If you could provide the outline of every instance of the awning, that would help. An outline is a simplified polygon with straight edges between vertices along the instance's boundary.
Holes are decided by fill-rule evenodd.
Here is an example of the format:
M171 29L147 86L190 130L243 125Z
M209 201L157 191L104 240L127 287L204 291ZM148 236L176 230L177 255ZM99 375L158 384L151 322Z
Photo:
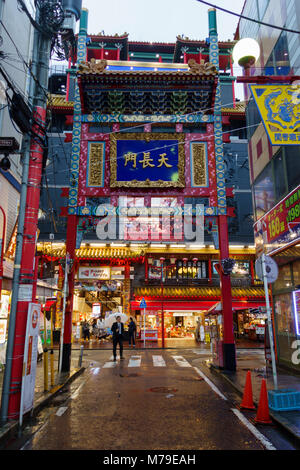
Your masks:
M252 308L265 307L265 303L264 301L258 302L260 301L234 301L233 299L232 306L233 311L243 310ZM222 310L222 302L218 302L212 306L206 313L205 316L213 315L215 314L219 314Z
M205 315L206 316L220 312L222 310L222 306L221 302L218 302L215 304L208 310L207 311Z

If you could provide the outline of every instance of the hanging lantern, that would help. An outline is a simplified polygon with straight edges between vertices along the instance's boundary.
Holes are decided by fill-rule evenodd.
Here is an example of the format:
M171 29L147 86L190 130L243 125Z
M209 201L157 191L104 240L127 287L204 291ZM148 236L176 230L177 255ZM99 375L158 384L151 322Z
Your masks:
M148 258L148 264L151 265L153 264L153 258Z
M193 261L195 265L196 264L198 260L199 259L195 257L194 259L193 257Z
M176 264L176 258L175 257L171 257L170 260L171 264L174 265Z

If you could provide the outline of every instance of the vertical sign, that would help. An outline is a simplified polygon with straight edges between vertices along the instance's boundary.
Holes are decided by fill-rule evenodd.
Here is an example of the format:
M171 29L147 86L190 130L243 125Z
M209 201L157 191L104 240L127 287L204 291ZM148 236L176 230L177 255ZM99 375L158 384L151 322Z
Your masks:
M22 425L22 419L24 414L33 408L35 385L37 358L38 346L39 328L39 324L41 305L34 303L30 303L28 309L27 325L25 343L23 365L23 371L21 395L20 416L20 425Z

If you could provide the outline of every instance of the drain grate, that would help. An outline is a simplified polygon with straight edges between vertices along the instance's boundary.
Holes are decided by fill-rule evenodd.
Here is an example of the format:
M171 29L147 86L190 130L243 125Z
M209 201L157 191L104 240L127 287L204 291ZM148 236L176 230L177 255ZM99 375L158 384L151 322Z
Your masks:
M152 392L161 393L172 393L177 392L177 389L168 387L153 387L148 390L148 391Z

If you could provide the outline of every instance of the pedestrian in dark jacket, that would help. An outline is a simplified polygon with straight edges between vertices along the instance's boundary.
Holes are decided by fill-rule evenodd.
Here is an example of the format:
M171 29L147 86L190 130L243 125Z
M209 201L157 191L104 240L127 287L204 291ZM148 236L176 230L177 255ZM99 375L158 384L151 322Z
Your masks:
M87 337L88 340L90 340L90 326L88 322L86 321L85 320L82 326L83 333L84 339L85 341Z
M123 360L123 343L124 325L121 321L121 317L117 315L116 320L116 322L114 322L111 328L113 335L113 351L114 361L116 361L116 358L117 344L119 344L120 350L120 359Z
M136 325L132 317L130 317L129 330L129 347L131 344L131 339L132 341L132 345L134 349L135 347L135 339L136 329Z

